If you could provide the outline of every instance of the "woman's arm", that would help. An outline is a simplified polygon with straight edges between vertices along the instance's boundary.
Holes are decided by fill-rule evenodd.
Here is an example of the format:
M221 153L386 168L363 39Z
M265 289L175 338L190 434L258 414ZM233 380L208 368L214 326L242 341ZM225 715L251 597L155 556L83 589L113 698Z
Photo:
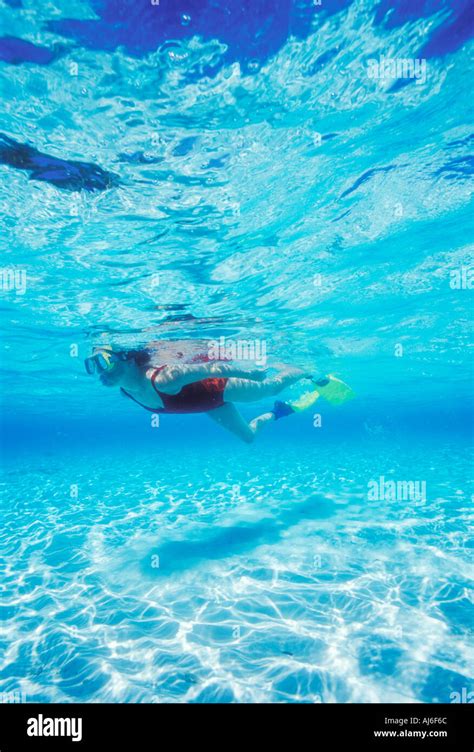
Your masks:
M192 365L165 366L158 374L155 380L156 387L161 391L168 394L177 394L183 386L208 378L222 377L231 378L240 378L257 381L263 381L267 376L266 370L253 369L245 370L231 364L219 362L209 362Z

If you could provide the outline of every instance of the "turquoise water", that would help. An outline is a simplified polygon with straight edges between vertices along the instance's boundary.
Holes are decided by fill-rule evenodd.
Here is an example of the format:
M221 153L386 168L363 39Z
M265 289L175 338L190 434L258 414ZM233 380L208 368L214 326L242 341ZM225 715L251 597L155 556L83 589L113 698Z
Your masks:
M451 702L455 692L472 691L472 389L472 112L468 92L473 65L464 3L397 5L386 17L385 3L283 3L279 12L262 5L249 16L246 2L179 3L157 24L148 3L123 4L123 17L116 18L110 4L56 1L41 5L13 0L0 8L0 83L4 101L0 132L18 145L0 139L0 210L2 217L2 569L1 692L22 691L28 701ZM149 414L87 376L81 362L100 341L131 349L157 339L217 339L265 342L269 367L282 362L340 375L356 390L357 399L338 409L321 402L314 409L271 425L249 448L202 416L163 416L154 429ZM426 81L374 79L367 75L368 60L381 57L426 60ZM379 480L418 484L423 493L374 498L369 489ZM62 179L71 160L101 167L93 191L87 166L80 186ZM248 419L272 407L266 401L241 408ZM29 169L18 144L31 146Z

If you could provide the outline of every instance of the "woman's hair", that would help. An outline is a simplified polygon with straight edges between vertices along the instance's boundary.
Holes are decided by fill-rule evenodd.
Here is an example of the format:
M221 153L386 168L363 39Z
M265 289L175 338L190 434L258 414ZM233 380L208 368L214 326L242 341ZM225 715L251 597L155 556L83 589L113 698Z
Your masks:
M122 350L117 348L112 348L112 351L122 359L122 360L127 361L133 360L138 367L143 367L149 365L151 355L150 351L146 348L138 349Z

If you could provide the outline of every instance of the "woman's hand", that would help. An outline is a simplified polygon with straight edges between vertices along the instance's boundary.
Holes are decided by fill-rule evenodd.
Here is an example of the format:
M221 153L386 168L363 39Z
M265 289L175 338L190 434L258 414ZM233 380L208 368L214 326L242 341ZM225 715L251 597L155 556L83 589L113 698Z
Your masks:
M267 377L268 373L268 369L253 369L243 373L245 374L241 377L251 380L260 382L264 381Z
M215 362L213 363L204 363L197 365L166 366L160 371L155 380L156 387L165 393L172 394L177 394L183 386L208 378L216 377L237 378L260 382L264 381L267 377L267 369L260 369L255 368L246 370L237 367L229 363Z

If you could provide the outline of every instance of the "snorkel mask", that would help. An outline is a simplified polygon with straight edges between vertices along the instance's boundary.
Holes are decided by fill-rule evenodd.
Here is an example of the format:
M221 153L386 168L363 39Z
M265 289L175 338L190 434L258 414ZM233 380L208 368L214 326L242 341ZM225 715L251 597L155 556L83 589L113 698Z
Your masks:
M117 353L113 352L111 347L107 346L104 346L99 348L95 348L96 352L91 356L85 359L84 363L86 371L90 376L97 372L100 374L113 371L119 361L124 361L128 358L125 353Z

